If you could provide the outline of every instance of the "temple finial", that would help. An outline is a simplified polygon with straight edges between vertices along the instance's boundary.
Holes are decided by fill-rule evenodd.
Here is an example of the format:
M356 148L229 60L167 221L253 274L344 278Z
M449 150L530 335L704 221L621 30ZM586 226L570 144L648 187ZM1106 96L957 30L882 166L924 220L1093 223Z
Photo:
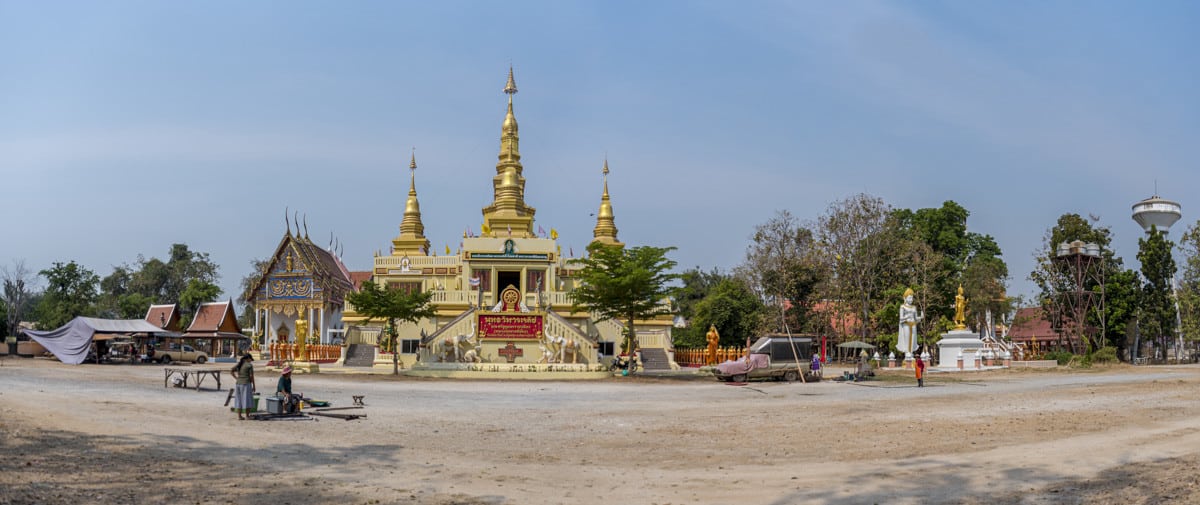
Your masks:
M410 187L400 228L400 235L392 240L392 254L409 252L415 253L429 249L429 241L424 235L424 228L421 218L420 208L415 185L415 171L417 167L415 159L415 146L410 159Z
M286 205L285 208L285 223L287 230L287 234L290 238L291 234L291 224L289 220L289 214L290 210Z
M309 237L307 227L307 220L306 213L303 217L303 218L304 237L307 241Z
M615 225L615 221L608 189L607 184L607 176L609 171L606 155L602 171L603 175L603 189L600 206L597 215L597 221L594 231L594 237L593 242L598 242L608 245L623 247L624 244L619 241L617 237L618 231Z
M511 100L511 95L512 95L518 92L518 90L515 84L513 69L512 65L510 63L510 68L504 92L505 93L510 95L510 102Z

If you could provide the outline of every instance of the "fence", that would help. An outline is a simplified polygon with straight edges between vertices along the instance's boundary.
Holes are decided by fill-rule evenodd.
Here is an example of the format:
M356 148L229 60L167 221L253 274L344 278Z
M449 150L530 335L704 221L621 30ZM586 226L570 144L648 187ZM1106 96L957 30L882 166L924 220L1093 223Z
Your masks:
M706 365L707 348L676 348L674 354L675 362L682 366L701 366ZM722 347L717 349L717 362L719 363L740 358L745 356L746 347Z
M307 345L306 347L308 362L326 363L335 362L340 359L342 347L338 345ZM286 362L300 360L299 346L289 343L275 343L270 346L271 358L271 362L275 364Z

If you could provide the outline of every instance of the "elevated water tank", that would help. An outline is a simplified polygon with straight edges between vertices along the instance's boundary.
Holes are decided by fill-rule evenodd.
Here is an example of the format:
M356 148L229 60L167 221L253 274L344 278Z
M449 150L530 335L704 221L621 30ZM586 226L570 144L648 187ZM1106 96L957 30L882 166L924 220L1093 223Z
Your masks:
M1153 226L1163 233L1168 233L1170 227L1182 217L1181 208L1179 203L1161 198L1156 195L1132 205L1133 213L1132 217L1148 234Z

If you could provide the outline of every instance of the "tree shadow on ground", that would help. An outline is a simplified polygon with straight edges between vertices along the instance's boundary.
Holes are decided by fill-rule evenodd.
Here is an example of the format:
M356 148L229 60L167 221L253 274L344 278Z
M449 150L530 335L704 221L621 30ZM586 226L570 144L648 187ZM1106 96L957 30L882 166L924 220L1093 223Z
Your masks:
M140 504L206 504L213 503L264 504L354 503L457 504L499 505L506 502L504 496L478 497L437 493L397 474L392 482L381 486L378 479L371 479L372 484L361 484L357 477L391 471L399 465L405 448L397 444L371 444L343 447L322 447L301 442L256 449L178 436L154 443L132 436L103 436L16 426L11 423L0 423L0 505L34 504L55 505L87 503Z
M1200 504L1200 456L1190 455L1146 463L1119 462L1117 467L1104 471L1092 478L1078 479L1037 469L1021 468L993 473L984 480L980 475L988 470L974 466L965 466L952 473L933 475L905 473L912 479L898 479L894 473L876 471L848 477L839 489L799 489L773 500L770 505L809 504L894 504L901 503L975 505L1073 505L1078 504L1103 505ZM936 460L914 460L914 467ZM982 480L988 483L981 488L976 482Z

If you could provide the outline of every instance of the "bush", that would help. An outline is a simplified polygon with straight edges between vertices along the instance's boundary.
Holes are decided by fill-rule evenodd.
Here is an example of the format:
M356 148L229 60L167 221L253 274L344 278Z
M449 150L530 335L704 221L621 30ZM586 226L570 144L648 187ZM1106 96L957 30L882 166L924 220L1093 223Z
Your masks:
M1056 360L1059 365L1067 365L1075 355L1067 351L1051 351L1044 354L1043 359L1051 360Z
M1107 346L1099 349L1092 353L1090 357L1092 362L1102 364L1116 363L1118 360L1116 347Z

